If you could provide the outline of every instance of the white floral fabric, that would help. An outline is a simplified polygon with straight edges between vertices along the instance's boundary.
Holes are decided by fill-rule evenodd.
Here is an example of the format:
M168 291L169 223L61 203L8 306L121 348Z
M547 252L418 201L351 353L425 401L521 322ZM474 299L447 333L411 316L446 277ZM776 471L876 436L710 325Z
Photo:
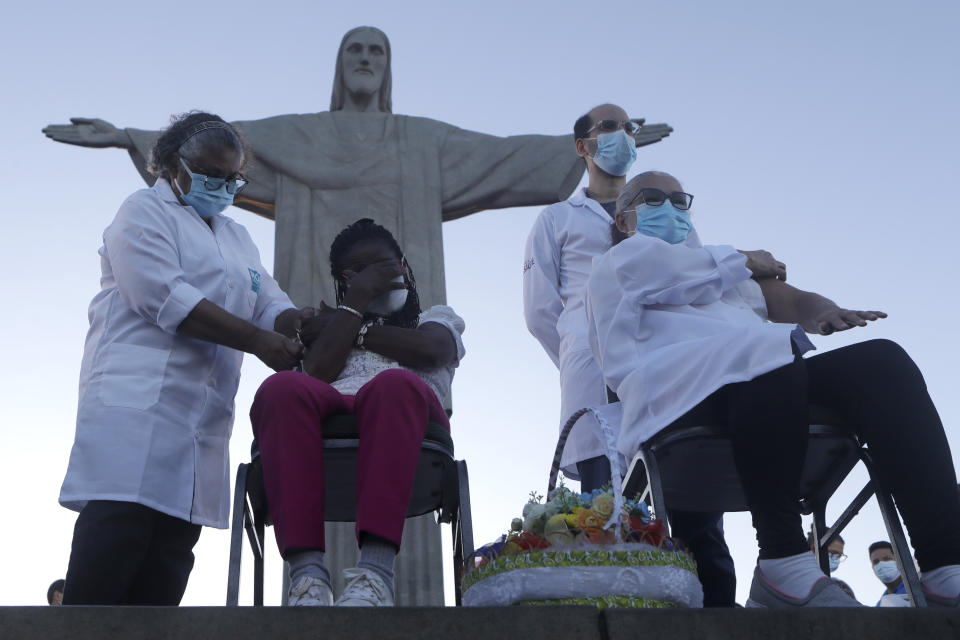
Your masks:
M461 336L465 330L464 320L449 306L436 305L421 313L418 326L428 323L437 323L447 328L456 345L457 353L456 359L448 365L434 369L420 369L402 366L397 361L368 350L354 348L349 355L344 367L336 381L331 385L341 393L347 395L355 395L360 388L379 373L391 369L404 369L412 372L421 378L434 392L446 410L450 408L450 389L455 370L465 353Z

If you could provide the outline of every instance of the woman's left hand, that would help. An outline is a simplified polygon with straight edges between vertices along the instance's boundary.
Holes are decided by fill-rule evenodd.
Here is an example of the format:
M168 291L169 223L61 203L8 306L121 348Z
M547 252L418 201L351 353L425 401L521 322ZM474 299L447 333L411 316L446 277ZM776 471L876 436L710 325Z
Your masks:
M802 328L809 333L818 333L822 335L828 335L837 331L843 331L859 326L866 326L867 322L887 317L886 313L879 311L864 311L843 309L835 306L818 315L810 321L802 324Z

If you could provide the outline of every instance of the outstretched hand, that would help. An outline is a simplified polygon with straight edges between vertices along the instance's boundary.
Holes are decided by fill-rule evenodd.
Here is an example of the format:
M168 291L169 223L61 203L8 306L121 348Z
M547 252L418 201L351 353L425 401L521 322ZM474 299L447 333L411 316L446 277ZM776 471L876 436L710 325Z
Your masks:
M837 331L842 331L854 328L866 326L868 321L873 321L887 317L886 313L879 311L868 311L850 310L836 307L824 311L809 321L801 324L802 328L809 333L818 333L822 335L828 335Z
M129 144L125 133L110 123L102 119L74 117L70 119L72 124L52 124L45 127L42 131L47 137L55 141L74 145L95 148L117 147L127 148Z

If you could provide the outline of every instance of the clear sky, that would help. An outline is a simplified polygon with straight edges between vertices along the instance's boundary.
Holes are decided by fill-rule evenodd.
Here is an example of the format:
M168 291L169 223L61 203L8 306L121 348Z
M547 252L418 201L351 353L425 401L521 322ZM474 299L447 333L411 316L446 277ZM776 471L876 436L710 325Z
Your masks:
M958 213L953 192L960 166L959 8L955 2L606 2L411 2L321 3L284 0L207 5L195 3L63 2L38 1L5 6L0 27L0 83L4 94L0 131L1 261L8 294L2 315L0 383L5 524L0 530L0 605L42 604L48 583L64 575L75 515L56 504L73 437L79 369L89 301L98 289L100 236L124 198L143 184L124 151L72 148L46 140L39 129L72 116L101 117L120 126L161 129L171 114L200 107L234 120L327 109L337 45L345 30L364 23L381 27L392 40L395 113L424 116L496 135L571 132L574 119L601 101L619 103L633 116L671 124L676 131L659 145L641 149L633 172L654 168L672 172L696 198L693 217L704 242L770 250L789 267L790 283L825 294L843 306L887 310L890 319L850 333L813 339L821 351L880 336L896 340L910 352L925 374L957 459L960 444L956 319L960 312L956 290ZM491 542L519 512L530 489L545 490L559 419L558 372L524 327L519 294L523 244L538 208L483 212L444 226L448 300L466 320L466 357L456 376L453 429L458 455L470 463L475 539ZM202 535L184 604L216 605L224 603L229 535L207 528ZM866 604L875 602L882 588L868 567L866 546L887 536L872 504L846 533L848 559L838 573ZM267 368L248 356L240 387L232 448L233 466L248 456L251 432L247 409ZM738 600L745 600L757 551L748 515L727 516L727 536L739 570ZM250 230L267 266L273 263L273 223L233 208L228 212ZM266 601L279 604L279 561L271 535ZM866 479L858 472L831 506L834 516Z

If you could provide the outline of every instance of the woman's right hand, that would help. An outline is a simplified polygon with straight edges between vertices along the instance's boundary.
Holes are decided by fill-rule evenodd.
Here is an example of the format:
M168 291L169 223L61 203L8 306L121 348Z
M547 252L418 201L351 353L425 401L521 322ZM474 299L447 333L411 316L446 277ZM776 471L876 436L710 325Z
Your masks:
M270 331L260 330L257 335L253 353L265 364L275 371L292 370L302 360L303 346L294 340L288 338L279 333Z
M345 305L363 312L370 301L379 296L392 290L407 288L405 283L392 281L405 273L399 260L386 260L381 262L370 264L358 272L348 270L344 272L348 287L343 301Z
M110 123L101 119L75 117L70 119L72 124L66 125L50 124L42 130L45 135L55 141L80 146L98 148L116 147L121 148L130 148L130 142L127 134Z

